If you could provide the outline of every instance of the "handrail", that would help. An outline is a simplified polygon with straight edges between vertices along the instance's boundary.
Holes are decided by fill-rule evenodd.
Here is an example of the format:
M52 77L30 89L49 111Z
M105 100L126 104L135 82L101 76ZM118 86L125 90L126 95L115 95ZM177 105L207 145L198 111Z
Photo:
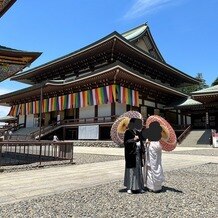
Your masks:
M72 162L73 164L73 146L74 146L72 141L62 141L54 142L46 140L38 141L28 141L25 140L21 141L4 141L0 142L0 167L4 165L11 165L27 163L39 162L39 165L41 165L42 161L59 160L69 160L71 164Z
M189 125L188 128L186 128L184 132L179 136L177 140L179 144L183 141L190 132L191 130L191 125Z
M104 116L98 117L100 116L96 117L82 118L71 119L67 119L59 121L63 126L63 124L74 123L87 123L87 121L92 120L90 121L95 123L104 122L108 122L108 118L112 121L113 121L118 117L115 115L111 116Z
M24 126L24 123L22 123L15 126L7 125L3 126L6 128L2 128L0 132L0 136L6 135L5 134L5 132L12 131L16 131L20 129L20 128L24 128L25 124Z
M6 128L2 128L2 130L8 131L9 130L13 130L14 131L19 129L23 127L24 127L24 123L20 123L22 124L12 125L14 126L10 125L9 125L2 126Z
M173 124L172 126L174 130L183 130L187 129L190 125L184 125L186 124L181 125L177 125Z
M59 126L73 124L91 123L105 123L109 121L115 121L117 117L117 115L112 115L114 116L107 116L95 117L83 118L67 119L54 122L51 125L47 126L42 126L41 131L41 135L43 135L47 132L54 129ZM32 131L31 136L34 138L38 135L39 131L40 130L37 130L33 132Z

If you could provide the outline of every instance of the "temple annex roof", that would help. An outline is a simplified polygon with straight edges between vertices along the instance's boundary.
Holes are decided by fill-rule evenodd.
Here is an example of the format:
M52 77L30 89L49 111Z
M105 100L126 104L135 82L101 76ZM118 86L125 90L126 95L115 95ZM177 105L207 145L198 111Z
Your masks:
M38 58L41 54L40 52L29 52L15 49L6 47L4 46L0 46L0 82L12 76L23 69L27 66L29 66L34 60Z
M191 99L190 97L182 103L178 105L177 106L177 107L181 107L192 106L202 105L202 103L193 99Z
M0 18L4 15L9 8L17 1L15 0L0 0Z
M217 94L218 94L218 85L214 85L216 86L213 86L203 89L190 93L193 95L210 94L214 94L212 93Z

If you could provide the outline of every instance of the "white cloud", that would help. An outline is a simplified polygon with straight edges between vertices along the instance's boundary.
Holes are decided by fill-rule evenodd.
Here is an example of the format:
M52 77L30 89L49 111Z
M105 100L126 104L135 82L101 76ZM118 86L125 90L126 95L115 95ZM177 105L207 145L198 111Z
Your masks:
M167 4L173 1L174 0L136 0L136 1L132 6L127 12L124 16L124 19L133 19L144 15L155 11L158 10Z

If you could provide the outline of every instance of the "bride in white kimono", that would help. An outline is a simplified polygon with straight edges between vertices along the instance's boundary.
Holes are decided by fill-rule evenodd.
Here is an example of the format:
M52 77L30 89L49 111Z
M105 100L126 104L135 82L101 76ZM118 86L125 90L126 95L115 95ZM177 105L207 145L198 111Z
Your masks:
M146 163L147 171L146 185L149 190L149 191L158 192L162 190L162 186L164 181L164 177L162 165L162 149L161 145L159 141L149 141L151 142L147 142L147 153L146 151L147 157Z
M158 122L154 122L149 125L149 129L144 130L144 136L142 131L143 138L147 138L146 143L145 150L146 148L146 159L145 180L145 184L147 187L149 191L158 192L162 191L162 186L164 181L164 177L162 165L162 149L161 145L159 141L161 138L161 133L162 129L159 123Z

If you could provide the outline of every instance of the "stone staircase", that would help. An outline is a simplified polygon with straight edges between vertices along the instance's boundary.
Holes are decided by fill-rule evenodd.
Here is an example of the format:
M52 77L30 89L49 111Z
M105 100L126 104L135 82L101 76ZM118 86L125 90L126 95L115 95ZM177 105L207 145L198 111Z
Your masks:
M211 131L210 129L205 129L207 130L192 130L182 142L182 143L177 146L186 147L210 147L210 143Z
M28 139L27 140L31 139L31 133L36 131L40 128L38 127L30 127L26 128L22 128L18 130L13 132L10 138L10 140L24 140Z

